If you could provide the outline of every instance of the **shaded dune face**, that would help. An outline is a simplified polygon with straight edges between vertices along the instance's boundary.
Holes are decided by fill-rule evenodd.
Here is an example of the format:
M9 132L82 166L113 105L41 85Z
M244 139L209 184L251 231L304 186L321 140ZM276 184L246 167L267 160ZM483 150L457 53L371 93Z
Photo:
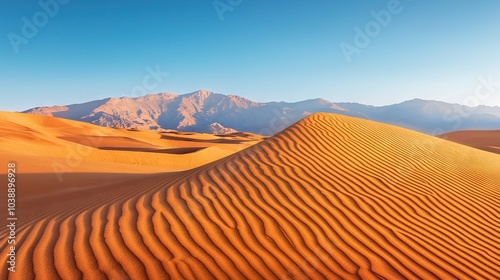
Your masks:
M171 181L157 176L143 181L141 186L88 204L80 203L63 211L53 212L25 222L18 232L18 272L8 275L6 267L7 242L2 242L0 279L31 279L37 277L44 279L359 279L500 279L500 249L500 203L499 156L407 130L364 120L329 114L314 114L261 143L221 160L183 173Z
M466 131L458 131L445 134L438 136L441 138L458 143L479 149L494 153L500 154L500 130L470 130Z

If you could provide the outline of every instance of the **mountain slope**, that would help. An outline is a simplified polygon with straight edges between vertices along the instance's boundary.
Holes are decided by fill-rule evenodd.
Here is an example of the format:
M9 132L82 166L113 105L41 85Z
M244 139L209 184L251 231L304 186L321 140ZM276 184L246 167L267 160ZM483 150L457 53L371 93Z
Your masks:
M190 94L178 95L166 93L158 94L152 94L136 98L114 98L67 106L39 107L24 112L28 113L67 118L105 126L156 130L161 128L185 131L212 132L211 125L217 123L217 119L223 115L229 117L241 110L260 106L259 104L246 99L235 96L226 96L201 90Z
M13 279L30 279L39 274L51 278L77 279L82 277L96 279L310 279L500 279L499 213L500 183L498 179L500 156L393 126L332 114L314 114L274 136L243 151L211 164L189 171L172 180L157 176L123 185L116 194L81 201L75 196L71 207L61 211L48 212L36 219L22 218L26 225L19 230L18 262L20 266ZM7 242L0 244L1 278L6 278ZM125 188L127 192L117 193Z
M416 99L393 105L378 107L352 103L335 103L322 99L313 99L293 103L281 102L258 103L238 96L217 94L205 90L201 90L190 94L178 95L166 93L148 95L136 98L112 98L73 105L35 108L25 111L26 113L53 116L83 121L103 126L146 129L169 129L210 133L217 131L244 131L266 135L273 135L306 116L318 112L327 112L369 119L396 125L429 134L436 135L456 130L475 129L500 129L500 108L481 106L474 108L441 102ZM213 128L220 126L224 128L218 130Z

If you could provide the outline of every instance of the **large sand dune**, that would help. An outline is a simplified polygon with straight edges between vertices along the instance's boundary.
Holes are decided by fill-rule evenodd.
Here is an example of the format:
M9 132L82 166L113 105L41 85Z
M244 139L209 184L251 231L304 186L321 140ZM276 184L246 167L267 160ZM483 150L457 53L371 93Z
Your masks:
M500 279L500 156L400 128L359 119L329 114L314 114L265 141L222 159L189 170L163 174L111 175L110 179L99 184L93 181L87 195L69 190L46 195L40 194L24 201L20 198L16 272L8 274L6 265L7 255L6 241L2 240L0 250L0 279L29 279L229 279ZM21 126L10 130L16 138L29 137L30 132ZM123 151L129 160L136 160L141 152ZM156 145L172 136L150 142ZM146 153L158 156L179 156L159 153ZM68 133L69 137L82 131L75 130ZM96 180L96 174L89 173L87 177ZM117 151L102 150L103 154ZM23 161L17 160L21 170ZM52 138L39 140L51 142Z

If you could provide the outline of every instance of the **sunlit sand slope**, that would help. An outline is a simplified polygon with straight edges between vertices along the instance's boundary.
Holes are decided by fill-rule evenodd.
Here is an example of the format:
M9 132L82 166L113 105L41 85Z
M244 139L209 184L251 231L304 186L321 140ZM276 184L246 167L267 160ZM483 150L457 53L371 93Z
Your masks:
M364 120L328 114L313 114L270 139L220 161L183 173L170 181L159 176L133 182L138 186L86 203L78 197L73 198L75 205L49 212L33 220L28 218L18 233L18 265L16 274L7 274L6 261L7 249L2 241L0 278L29 279L36 277L40 279L226 279L500 279L500 156L403 129Z
M142 131L102 127L85 123L58 118L0 111L0 164L5 165L8 160L18 161L24 173L118 172L129 173L144 173L186 170L206 164L241 150L260 141L262 137L250 134L217 136L208 134L147 131ZM0 174L7 172L2 168Z

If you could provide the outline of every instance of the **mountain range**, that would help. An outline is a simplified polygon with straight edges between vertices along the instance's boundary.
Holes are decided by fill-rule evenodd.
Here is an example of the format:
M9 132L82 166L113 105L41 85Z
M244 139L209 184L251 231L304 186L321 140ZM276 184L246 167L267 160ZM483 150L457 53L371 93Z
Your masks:
M38 107L24 111L24 113L51 116L81 121L104 126L153 130L165 129L220 134L242 131L256 133L263 135L273 135L306 116L318 112L329 112L387 123L429 134L435 135L458 130L479 129L500 129L500 107L481 106L475 107L429 100L415 99L396 104L384 106L374 106L355 103L336 103L320 98L294 102L256 102L239 96L214 93L206 90L199 90L195 92L181 95L169 93L150 94L135 98L126 97L97 100L85 103L62 106Z

